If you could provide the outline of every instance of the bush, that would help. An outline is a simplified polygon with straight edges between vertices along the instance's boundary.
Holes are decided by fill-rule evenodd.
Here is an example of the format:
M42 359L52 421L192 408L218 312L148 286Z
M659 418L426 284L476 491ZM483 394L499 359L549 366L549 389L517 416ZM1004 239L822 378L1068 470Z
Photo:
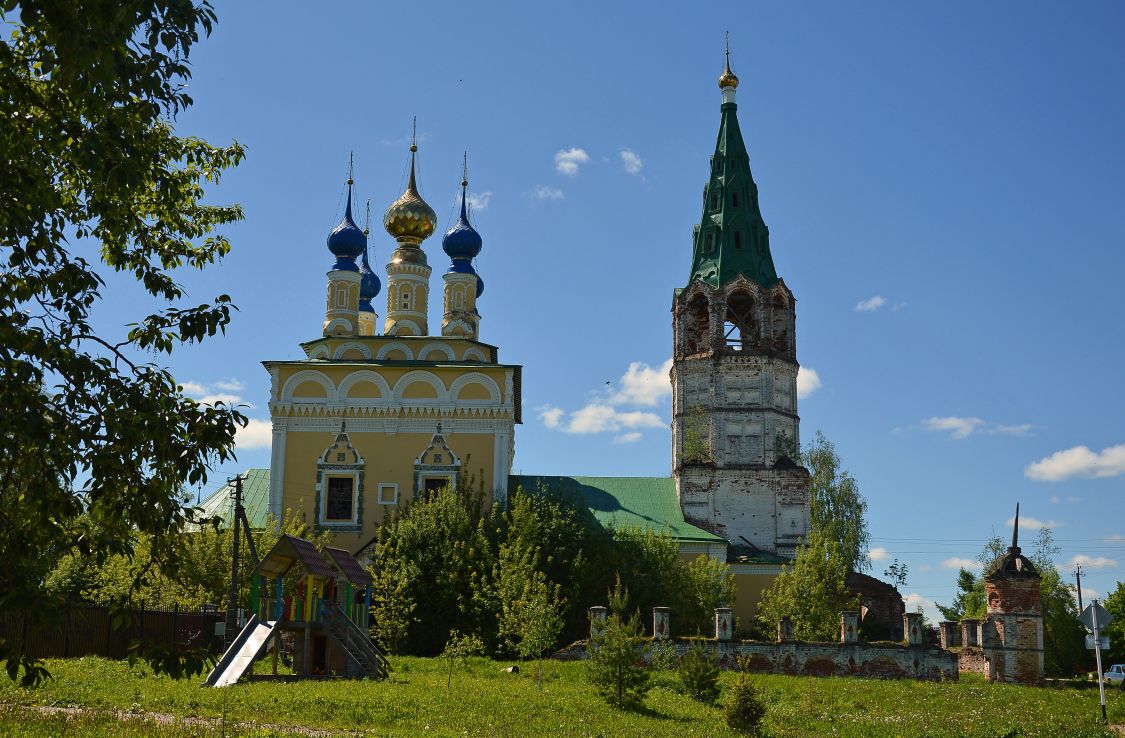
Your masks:
M609 599L613 613L607 617L599 633L592 636L588 643L589 652L587 662L588 677L599 693L610 705L622 709L635 709L641 707L650 688L650 674L640 652L640 647L643 641L643 631L636 613L625 620L626 598L619 581Z
M766 708L756 688L751 681L749 675L744 672L739 675L738 680L728 693L724 705L724 712L727 723L730 727L738 731L749 734L757 734L762 720L766 713Z
M679 677L685 693L697 700L711 705L718 698L720 689L718 685L719 671L717 660L703 645L697 643L680 659L678 669Z

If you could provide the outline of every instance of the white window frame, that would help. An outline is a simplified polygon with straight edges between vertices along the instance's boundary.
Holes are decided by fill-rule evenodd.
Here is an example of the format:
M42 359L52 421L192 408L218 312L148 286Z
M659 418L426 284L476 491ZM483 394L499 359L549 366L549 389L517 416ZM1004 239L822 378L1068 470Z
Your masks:
M330 470L325 470L323 474L320 509L318 511L318 524L325 528L340 526L355 526L359 523L360 489L360 471ZM326 514L329 483L329 479L334 477L339 478L346 477L352 479L352 516L348 519L328 519Z
M377 488L377 502L381 505L398 505L398 491L399 485L396 483L378 483ZM384 488L393 488L393 497L391 501L385 501L382 493Z

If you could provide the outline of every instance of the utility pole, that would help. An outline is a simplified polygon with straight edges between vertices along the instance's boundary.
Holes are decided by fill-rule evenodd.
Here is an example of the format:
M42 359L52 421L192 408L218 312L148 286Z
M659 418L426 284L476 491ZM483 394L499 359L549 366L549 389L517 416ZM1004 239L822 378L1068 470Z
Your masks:
M1077 590L1078 608L1080 613L1084 608L1082 599L1081 578L1081 566L1077 564L1075 573L1076 575Z
M233 539L231 585L226 616L225 644L228 648L237 636L238 619L237 615L239 575L240 524L244 515L242 503L242 483L244 479L241 475L237 475L233 480L228 480L228 484L233 484L232 496L234 503L230 524L233 529Z

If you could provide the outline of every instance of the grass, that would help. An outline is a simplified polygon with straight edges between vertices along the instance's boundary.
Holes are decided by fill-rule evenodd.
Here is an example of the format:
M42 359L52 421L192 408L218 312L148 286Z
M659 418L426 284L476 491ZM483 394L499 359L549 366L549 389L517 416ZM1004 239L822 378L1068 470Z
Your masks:
M152 675L145 666L88 658L47 663L55 678L36 690L25 690L0 678L0 735L27 738L62 736L257 736L293 735L292 728L301 726L343 736L461 736L465 735L606 736L733 736L719 710L679 694L675 674L658 672L644 712L619 712L602 703L586 680L583 663L546 663L543 693L537 691L532 667L515 676L501 671L505 664L477 658L455 671L451 691L445 685L447 664L440 659L396 658L391 682L352 681L256 682L217 690L200 687L200 679L178 681ZM952 683L772 676L754 678L768 705L766 733L773 736L983 736L1053 736L1073 738L1119 735L1098 724L1097 691L991 685L974 678ZM215 722L190 724L116 719L114 712L208 718ZM1125 692L1109 691L1110 723L1125 723ZM86 707L84 714L41 714L33 706ZM723 686L729 687L735 674L723 673Z

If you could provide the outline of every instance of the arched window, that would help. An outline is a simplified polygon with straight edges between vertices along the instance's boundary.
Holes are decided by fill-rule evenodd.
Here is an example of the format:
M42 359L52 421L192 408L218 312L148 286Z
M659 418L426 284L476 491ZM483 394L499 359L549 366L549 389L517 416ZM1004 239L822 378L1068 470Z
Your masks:
M727 301L727 311L724 320L724 338L727 348L737 351L742 351L756 344L758 335L757 326L754 316L754 301L750 294L740 291L736 291L730 295Z
M706 233L705 252L710 254L713 250L713 233Z
M712 192L711 199L711 210L718 210L718 192Z
M710 322L708 302L706 296L698 295L690 301L687 307L683 325L685 336L685 355L692 355L706 350L710 331Z
M411 310L411 295L409 291L404 288L401 293L401 305L403 310Z
M741 231L735 231L734 238L734 245L736 250L740 250L742 248Z
M454 308L461 311L464 307L464 292L460 289L456 289L454 292Z

